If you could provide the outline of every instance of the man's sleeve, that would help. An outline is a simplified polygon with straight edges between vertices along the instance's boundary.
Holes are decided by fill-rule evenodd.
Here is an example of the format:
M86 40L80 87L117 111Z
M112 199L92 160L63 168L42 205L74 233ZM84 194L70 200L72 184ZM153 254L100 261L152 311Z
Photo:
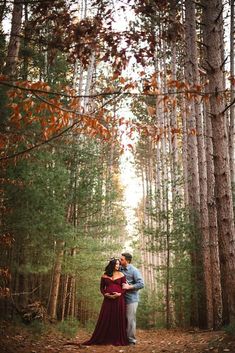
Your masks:
M133 285L134 289L137 290L142 289L144 286L144 282L142 277L139 271L138 270L134 270L133 276L134 278L135 283Z

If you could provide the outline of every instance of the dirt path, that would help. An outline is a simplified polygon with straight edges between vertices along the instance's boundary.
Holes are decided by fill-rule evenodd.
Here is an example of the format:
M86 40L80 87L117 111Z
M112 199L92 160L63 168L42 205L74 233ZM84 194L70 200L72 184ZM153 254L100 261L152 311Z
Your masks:
M235 339L231 339L223 331L211 332L184 332L176 330L138 330L137 334L138 342L136 346L119 347L107 346L100 346L80 347L78 343L85 340L90 336L86 332L80 330L75 338L69 340L54 333L44 334L40 336L34 335L27 330L17 327L11 327L7 324L0 326L0 353L89 353L165 353L205 353L209 352L214 353L224 353L226 352L235 353Z

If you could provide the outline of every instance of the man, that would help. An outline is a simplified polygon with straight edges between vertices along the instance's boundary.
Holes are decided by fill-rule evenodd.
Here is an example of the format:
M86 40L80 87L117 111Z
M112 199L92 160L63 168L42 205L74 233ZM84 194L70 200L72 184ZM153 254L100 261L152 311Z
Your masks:
M121 272L125 275L127 282L125 285L124 283L122 288L126 290L125 296L127 309L127 334L128 340L130 345L136 345L136 340L135 336L136 332L136 313L139 299L139 295L138 290L144 287L144 282L140 273L138 269L131 264L132 255L128 253L123 253L120 260L121 264Z

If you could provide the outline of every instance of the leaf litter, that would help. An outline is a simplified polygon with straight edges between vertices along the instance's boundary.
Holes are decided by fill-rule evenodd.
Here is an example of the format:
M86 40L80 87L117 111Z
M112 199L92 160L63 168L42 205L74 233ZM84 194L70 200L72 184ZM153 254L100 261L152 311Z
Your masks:
M137 344L134 346L115 347L115 346L83 346L80 344L91 336L84 330L79 328L76 337L69 339L63 336L53 328L39 334L32 331L24 326L15 326L11 323L7 322L0 322L0 352L3 353L93 353L130 353L134 352L139 353L222 353L228 352L235 353L235 337L230 336L223 331L207 331L191 330L189 331L176 329L169 330L163 329L153 330L137 330Z

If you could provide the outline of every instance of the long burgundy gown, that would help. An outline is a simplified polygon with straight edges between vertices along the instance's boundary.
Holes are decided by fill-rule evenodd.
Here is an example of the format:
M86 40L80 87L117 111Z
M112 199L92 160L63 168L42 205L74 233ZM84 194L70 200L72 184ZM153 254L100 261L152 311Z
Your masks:
M123 294L115 299L112 299L105 297L104 298L96 326L91 338L87 341L82 344L87 345L106 345L123 346L128 345L128 342L126 330L126 311L124 293L125 292L122 288L122 284L127 282L125 276L113 280L109 277L101 277L100 288L102 294L116 292Z

